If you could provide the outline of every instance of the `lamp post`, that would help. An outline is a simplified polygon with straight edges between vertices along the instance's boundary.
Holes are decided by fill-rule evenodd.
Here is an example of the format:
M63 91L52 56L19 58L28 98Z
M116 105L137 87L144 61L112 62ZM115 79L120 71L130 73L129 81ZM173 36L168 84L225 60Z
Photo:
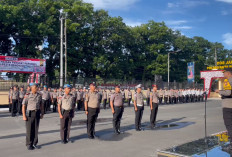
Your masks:
M60 23L61 21L60 30L60 87L63 87L63 18L64 20L63 15L63 9L61 9L60 12Z

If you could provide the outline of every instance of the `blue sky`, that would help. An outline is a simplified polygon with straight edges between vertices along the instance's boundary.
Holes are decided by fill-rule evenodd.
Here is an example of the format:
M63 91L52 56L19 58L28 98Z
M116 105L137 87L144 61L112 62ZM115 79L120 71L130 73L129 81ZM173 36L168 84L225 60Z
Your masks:
M84 0L84 2L93 3L95 9L103 9L108 11L111 16L121 16L126 24L131 26L135 26L140 25L147 22L151 20L158 22L164 21L168 27L176 30L180 30L183 34L189 37L197 36L201 36L208 40L212 42L220 42L228 49L232 49L232 0Z

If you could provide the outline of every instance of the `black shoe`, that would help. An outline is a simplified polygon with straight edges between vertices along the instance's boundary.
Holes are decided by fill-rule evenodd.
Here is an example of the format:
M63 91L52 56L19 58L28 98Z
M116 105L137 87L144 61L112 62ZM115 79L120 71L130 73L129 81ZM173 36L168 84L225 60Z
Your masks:
M139 128L137 128L136 131L141 131L141 129Z
M42 147L35 145L31 146L35 149L40 149Z
M62 144L66 144L67 142L64 140L61 141Z
M92 136L87 137L90 139L94 139L96 137Z
M32 146L27 146L27 149L30 150L34 150L34 147Z
M118 135L120 134L120 130L115 130L115 134Z

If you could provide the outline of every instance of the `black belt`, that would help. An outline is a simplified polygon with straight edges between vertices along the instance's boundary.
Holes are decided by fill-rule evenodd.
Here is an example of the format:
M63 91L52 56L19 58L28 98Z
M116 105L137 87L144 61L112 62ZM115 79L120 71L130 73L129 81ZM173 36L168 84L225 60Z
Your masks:
M37 110L27 110L30 112L36 112L41 110L39 109L35 109Z

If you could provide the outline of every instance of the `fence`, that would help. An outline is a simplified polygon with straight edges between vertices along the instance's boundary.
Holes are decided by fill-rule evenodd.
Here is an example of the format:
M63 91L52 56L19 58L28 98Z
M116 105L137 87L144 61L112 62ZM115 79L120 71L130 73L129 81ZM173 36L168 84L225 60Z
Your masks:
M109 79L102 79L90 78L72 77L68 77L66 83L71 85L77 88L85 86L86 88L91 82L95 82L99 87L106 87L110 89L113 89L115 85L119 84L123 87L121 88L126 88L130 87L132 90L136 85L141 84L145 88L151 87L153 83L154 84L157 84L158 88L168 88L168 83L161 80L151 81L152 80L147 81L135 80L129 80ZM19 77L14 77L10 78L6 76L0 76L0 90L7 90L11 87L16 84L19 86L23 86L21 85L27 86L29 82L33 82L35 78L29 77L31 76ZM40 76L38 79L40 86L47 85L50 87L54 88L58 88L60 85L60 77L54 77ZM194 83L196 84L190 84L186 82L170 82L169 84L169 88L177 89L188 88L194 88L192 87L198 88L202 88L204 84L200 84Z

